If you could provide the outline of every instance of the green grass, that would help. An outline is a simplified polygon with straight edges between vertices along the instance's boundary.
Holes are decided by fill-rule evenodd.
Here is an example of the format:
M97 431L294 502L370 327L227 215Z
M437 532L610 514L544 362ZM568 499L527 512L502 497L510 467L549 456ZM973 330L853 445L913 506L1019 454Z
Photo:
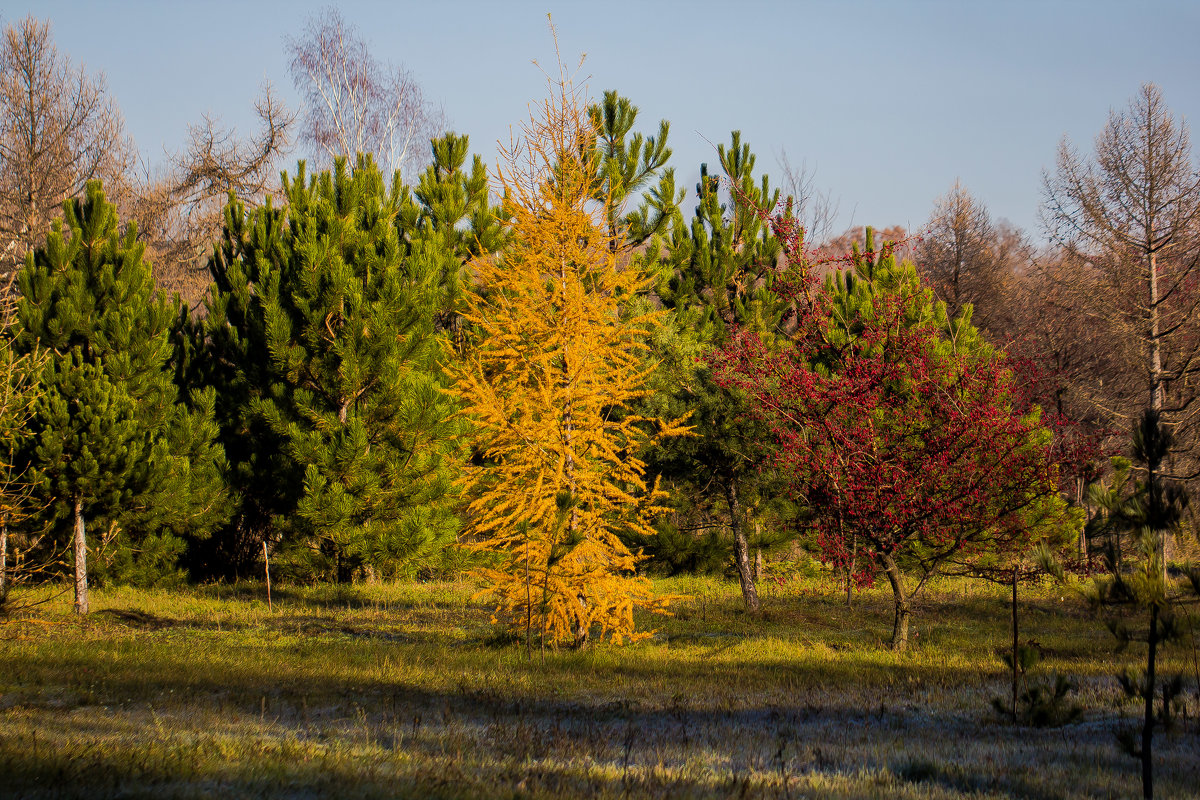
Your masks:
M1120 702L1113 674L1138 656L1114 654L1110 634L1073 591L1047 587L1024 593L1022 626L1046 651L1039 675L1056 670L1079 680L1083 720L1055 730L1011 726L990 709L990 699L1005 694L1008 679L995 655L1009 640L1005 588L948 580L930 588L917 611L913 652L897 655L884 647L892 622L888 595L869 590L850 611L833 582L805 579L782 586L764 582L764 615L747 618L736 585L707 579L659 580L659 591L689 595L672 617L640 620L657 635L639 645L532 654L498 636L467 582L276 590L270 611L262 587L248 584L163 592L115 589L94 593L90 618L76 620L66 596L0 628L0 796L29 797L480 797L862 797L873 798L1128 797L1141 792L1134 761L1119 751L1112 733L1131 723L1138 710ZM1200 760L1193 717L1180 732L1155 738L1160 797L1200 795ZM1168 650L1166 667L1192 674L1191 651Z

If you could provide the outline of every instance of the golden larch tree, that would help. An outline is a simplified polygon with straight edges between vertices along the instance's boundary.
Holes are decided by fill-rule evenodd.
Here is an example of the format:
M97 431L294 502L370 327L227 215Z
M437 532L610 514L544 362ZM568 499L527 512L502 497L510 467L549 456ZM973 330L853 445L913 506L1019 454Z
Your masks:
M594 633L620 643L648 635L635 633L633 608L665 611L668 598L655 598L647 580L634 574L639 558L620 539L621 532L653 533L650 522L665 495L645 481L645 466L638 456L651 436L677 435L682 428L630 414L629 402L644 394L649 370L645 350L658 316L644 300L647 281L621 247L614 253L602 221L604 205L591 199L597 181L591 122L582 95L561 68L548 99L537 106L510 145L501 148L502 164L494 175L510 236L503 252L473 261L474 281L465 316L475 332L462 358L452 365L457 393L473 423L479 465L468 468L462 483L469 502L465 535L476 549L494 554L491 566L479 571L497 605L495 617L523 635L527 646L584 642Z

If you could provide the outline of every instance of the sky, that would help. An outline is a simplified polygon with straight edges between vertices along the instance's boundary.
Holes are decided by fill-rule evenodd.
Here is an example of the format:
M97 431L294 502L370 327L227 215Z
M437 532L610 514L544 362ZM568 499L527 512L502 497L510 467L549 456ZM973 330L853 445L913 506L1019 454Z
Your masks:
M780 155L812 172L816 188L830 192L839 210L837 229L857 225L921 227L936 202L958 180L992 212L1040 238L1037 218L1044 170L1053 170L1056 150L1064 136L1086 153L1113 110L1123 110L1143 83L1158 83L1172 112L1186 120L1200 119L1200 2L1077 0L845 2L664 0L573 2L558 0L399 0L336 3L346 21L358 27L376 57L408 68L446 115L451 129L470 135L472 148L494 165L497 145L546 92L545 76L533 62L553 66L556 53L545 15L551 13L564 61L572 65L586 53L580 75L594 99L614 88L640 108L637 129L650 134L667 118L679 186L694 187L701 162L716 163L716 146L738 128L757 156L756 170L781 178ZM103 75L144 158L153 163L186 141L187 126L210 114L246 133L253 129L255 97L268 80L290 108L299 107L285 43L329 2L31 0L25 3L0 1L0 23L10 24L29 14L51 21L55 44L76 64Z

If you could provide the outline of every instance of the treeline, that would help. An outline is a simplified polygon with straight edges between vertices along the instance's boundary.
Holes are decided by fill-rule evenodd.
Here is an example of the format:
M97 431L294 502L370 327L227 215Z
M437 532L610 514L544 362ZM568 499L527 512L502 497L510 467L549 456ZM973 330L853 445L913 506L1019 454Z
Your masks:
M1103 545L1130 550L1130 502L1179 505L1195 473L1196 268L1200 258L1200 184L1186 132L1151 85L1108 122L1093 158L1064 143L1045 189L1046 246L1037 247L956 183L919 232L857 230L816 242L812 232L827 222L803 179L776 186L736 130L694 187L678 186L665 122L641 131L638 107L614 91L587 106L566 86L528 126L520 149L490 174L462 134L436 135L423 170L413 167L411 138L437 117L422 105L405 131L362 120L360 135L337 139L328 108L306 106L299 124L320 165L265 179L298 121L266 96L261 139L239 143L203 126L170 171L139 183L114 153L124 139L104 89L55 53L46 26L29 19L5 31L3 131L18 130L33 87L10 64L42 65L41 82L64 87L34 128L76 157L10 140L0 148L1 243L16 276L0 357L7 376L0 425L5 451L0 563L2 585L74 574L79 611L87 612L86 580L149 584L257 576L268 557L274 574L300 581L413 578L476 568L494 576L505 614L555 641L585 638L592 628L629 636L634 584L585 598L579 587L638 570L731 572L753 612L764 570L813 555L844 575L848 600L863 581L889 580L896 602L895 644L905 644L911 597L937 572L1018 573L1041 545L1084 561ZM1170 452L1129 451L1130 430L1135 422L1170 437ZM316 35L343 22L333 13L316 21L296 56L337 38ZM168 291L188 282L202 264L203 299L191 303ZM298 86L331 79L299 56ZM92 121L64 138L54 132L78 118ZM1113 481L1106 458L1130 453Z

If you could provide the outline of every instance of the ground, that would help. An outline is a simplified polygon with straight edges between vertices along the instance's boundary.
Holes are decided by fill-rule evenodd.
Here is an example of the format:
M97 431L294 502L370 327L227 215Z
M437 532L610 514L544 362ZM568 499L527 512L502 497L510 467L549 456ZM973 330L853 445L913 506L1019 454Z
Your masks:
M708 579L658 580L658 590L689 596L675 604L676 617L638 620L656 635L636 645L541 653L498 633L470 582L275 590L270 610L262 586L245 584L166 591L106 590L95 593L89 620L74 620L66 595L0 625L0 796L29 798L348 797L1001 798L1139 797L1138 764L1118 748L1113 731L1135 725L1138 708L1122 703L1113 673L1136 661L1138 652L1114 653L1113 639L1076 588L1049 585L1027 591L1022 603L1023 638L1035 638L1046 653L1034 677L1045 681L1055 670L1078 681L1081 720L1050 729L1013 725L991 709L991 698L1007 696L1008 678L996 654L1009 640L1006 588L962 580L937 584L918 607L912 653L891 653L889 596L881 589L868 591L848 610L834 582L818 577L764 583L764 615L752 620L741 611L737 585ZM1200 797L1195 681L1188 677L1188 718L1155 739L1158 797ZM1166 669L1194 674L1191 646L1167 651Z

